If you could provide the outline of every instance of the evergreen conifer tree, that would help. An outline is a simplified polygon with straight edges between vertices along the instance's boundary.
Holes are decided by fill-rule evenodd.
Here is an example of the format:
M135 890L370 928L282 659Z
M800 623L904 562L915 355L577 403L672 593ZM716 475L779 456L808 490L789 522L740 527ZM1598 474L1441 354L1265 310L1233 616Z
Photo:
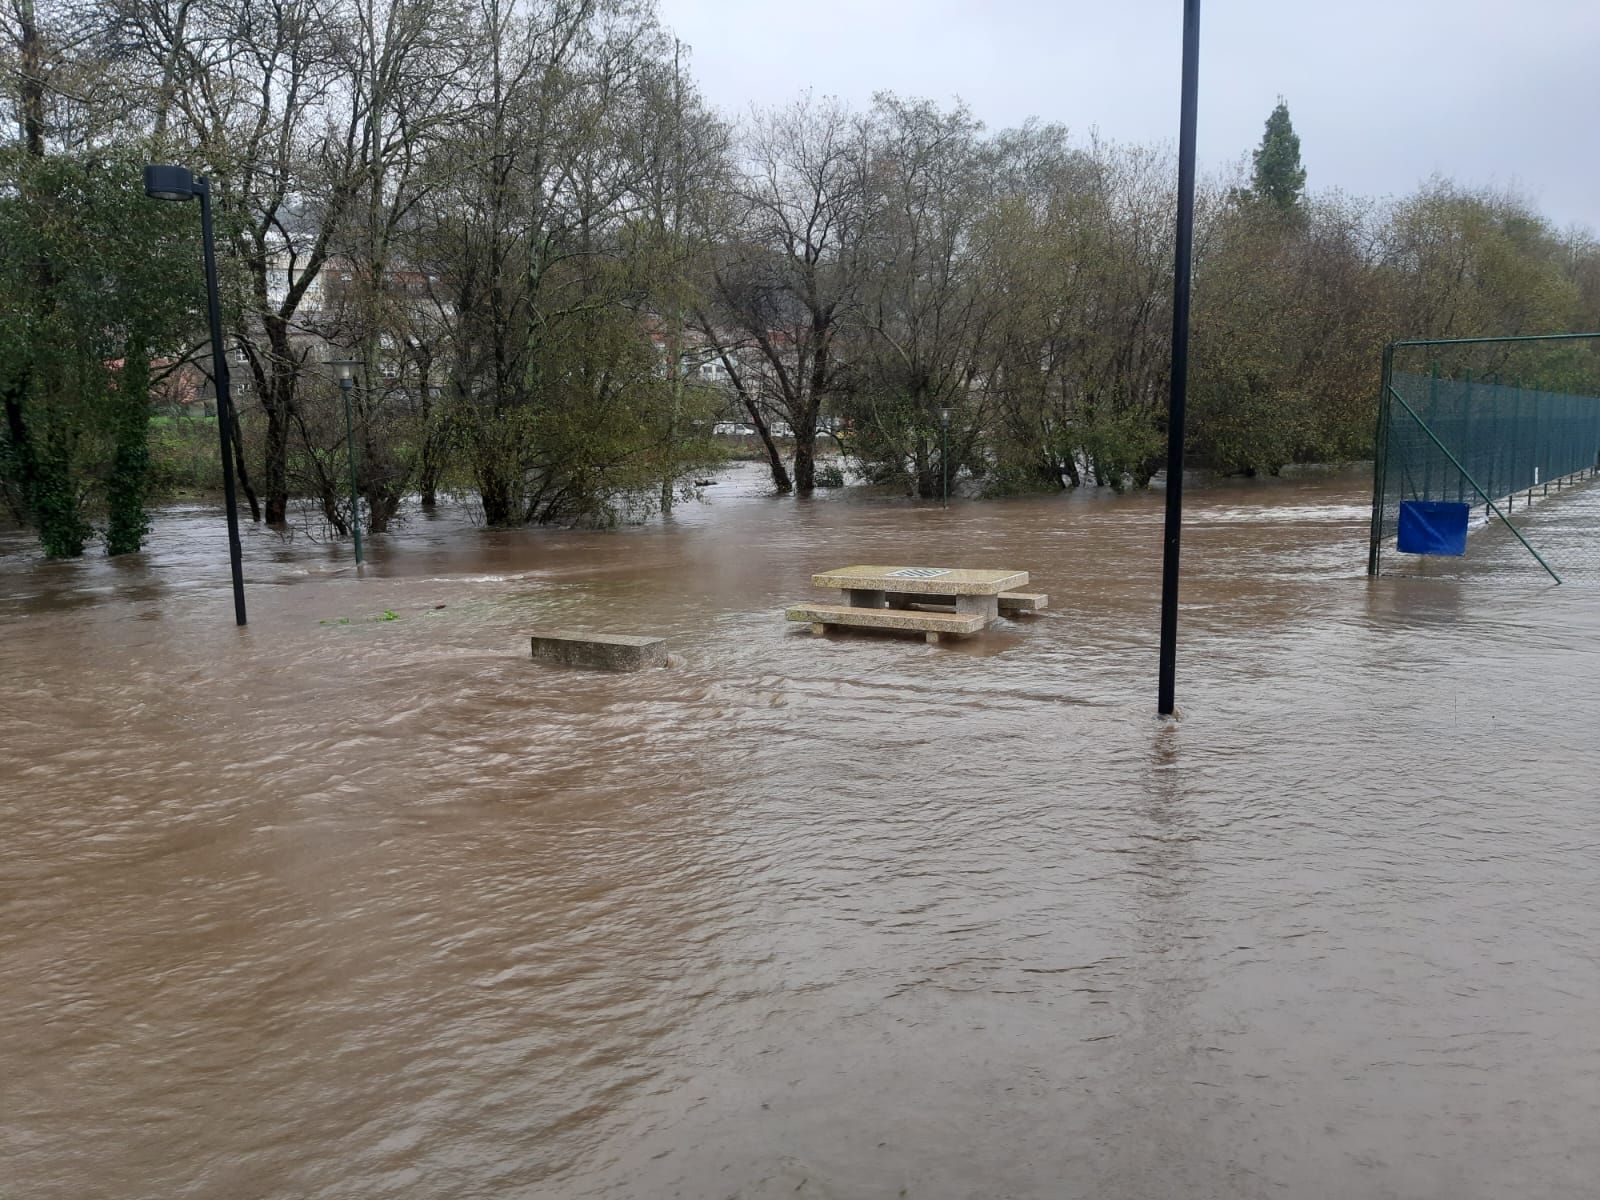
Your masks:
M1253 153L1253 189L1258 196L1284 212L1296 211L1305 185L1306 173L1301 161L1299 137L1294 131L1286 103L1281 98L1267 120L1261 144Z

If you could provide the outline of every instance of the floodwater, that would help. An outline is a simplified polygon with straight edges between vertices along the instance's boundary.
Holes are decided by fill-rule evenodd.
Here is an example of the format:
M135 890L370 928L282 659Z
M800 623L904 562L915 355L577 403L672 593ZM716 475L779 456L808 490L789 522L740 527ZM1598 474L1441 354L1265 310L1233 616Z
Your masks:
M1594 1196L1600 1161L1600 589L1493 580L1365 579L1366 479L1333 475L1190 491L1177 726L1153 717L1160 493L921 506L844 491L806 503L760 496L759 471L738 469L667 523L610 533L485 532L451 512L378 540L359 579L344 547L247 534L250 628L233 628L221 521L208 508L170 510L137 560L43 564L18 534L0 539L0 1193L9 1198L744 1197L1440 1198ZM818 568L889 561L1028 569L1052 610L955 646L863 634L813 639L781 618ZM620 677L533 665L523 633L536 624L666 633L681 665Z

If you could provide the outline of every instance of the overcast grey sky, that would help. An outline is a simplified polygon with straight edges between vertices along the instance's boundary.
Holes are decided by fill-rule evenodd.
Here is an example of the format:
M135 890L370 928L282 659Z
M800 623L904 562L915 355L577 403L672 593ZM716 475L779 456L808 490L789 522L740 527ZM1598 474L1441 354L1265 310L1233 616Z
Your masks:
M1258 144L1264 120L1280 93L1288 100L1312 189L1334 187L1369 196L1402 194L1436 171L1468 184L1515 185L1559 225L1578 223L1600 231L1600 0L1211 0L1202 7L1199 149L1202 171L1222 168ZM808 87L865 107L876 89L946 101L959 95L991 129L1014 125L1032 115L1124 141L1176 140L1181 0L921 0L658 0L662 20L692 48L692 70L709 101L730 114L791 99Z

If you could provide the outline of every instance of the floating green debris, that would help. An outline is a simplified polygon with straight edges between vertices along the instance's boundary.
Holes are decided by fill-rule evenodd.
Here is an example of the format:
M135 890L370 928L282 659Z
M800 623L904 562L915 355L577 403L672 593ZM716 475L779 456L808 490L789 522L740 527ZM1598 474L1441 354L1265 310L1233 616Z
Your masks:
M374 622L386 622L400 619L400 614L391 609L386 609L380 614L367 620ZM325 626L348 626L355 623L351 617L341 617L336 619L322 619L319 624Z

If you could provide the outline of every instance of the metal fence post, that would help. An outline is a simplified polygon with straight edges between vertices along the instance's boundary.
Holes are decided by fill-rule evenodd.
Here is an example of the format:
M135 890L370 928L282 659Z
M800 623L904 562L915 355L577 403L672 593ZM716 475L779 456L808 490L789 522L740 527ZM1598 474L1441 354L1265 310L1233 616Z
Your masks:
M1395 345L1391 343L1383 348L1379 404L1375 436L1374 473L1374 495L1369 537L1368 576L1378 576L1380 569L1383 514L1386 501L1388 439L1390 424L1389 415L1393 360Z

